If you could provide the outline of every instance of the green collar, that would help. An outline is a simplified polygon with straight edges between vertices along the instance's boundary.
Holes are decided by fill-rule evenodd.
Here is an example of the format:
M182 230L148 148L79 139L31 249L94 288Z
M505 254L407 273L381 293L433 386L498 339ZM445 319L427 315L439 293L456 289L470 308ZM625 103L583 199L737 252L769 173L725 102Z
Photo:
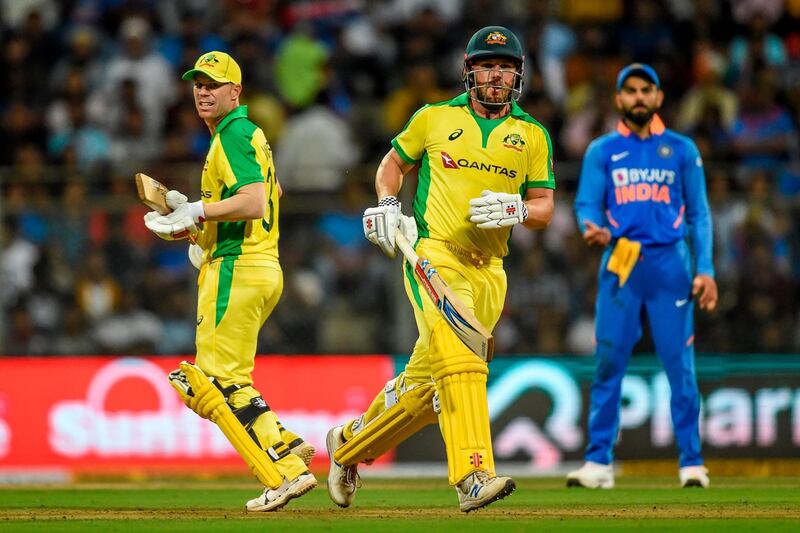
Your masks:
M240 105L229 112L220 122L215 129L215 134L219 134L221 131L223 129L233 121L239 118L248 118L248 105Z
M468 93L465 92L449 101L448 105L453 106L469 106L469 100ZM511 110L510 114L512 117L524 119L528 114L520 108L516 101L512 100L511 105Z

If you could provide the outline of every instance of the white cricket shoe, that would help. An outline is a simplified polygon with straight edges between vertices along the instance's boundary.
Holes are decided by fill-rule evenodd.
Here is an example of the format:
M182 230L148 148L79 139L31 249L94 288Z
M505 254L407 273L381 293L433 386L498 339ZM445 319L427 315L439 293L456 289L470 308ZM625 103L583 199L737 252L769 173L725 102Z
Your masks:
M567 487L574 487L597 488L610 489L614 487L614 477L613 466L587 461L582 467L576 470L569 472L567 476Z
M314 458L316 451L315 447L306 441L302 441L302 442L295 446L289 449L291 453L301 458L301 459L307 467Z
M330 467L327 482L328 493L332 501L340 507L347 507L351 505L354 499L358 484L359 478L356 464L348 466L343 466L334 460L334 453L338 448L344 444L343 431L343 426L338 426L333 428L327 433L326 442L327 450L330 461Z
M316 487L317 481L311 472L306 471L291 481L285 478L283 482L278 488L274 489L266 488L261 496L251 500L246 503L246 510L253 512L265 512L274 511L281 508L287 504L291 499L299 497Z
M483 507L498 500L502 499L512 493L516 487L515 482L509 477L496 477L484 471L475 471L469 475L460 483L455 487L459 497L459 502L460 510L466 513Z
M679 477L681 486L685 488L690 487L708 488L710 481L708 474L708 469L702 465L698 465L694 466L687 466L679 469Z

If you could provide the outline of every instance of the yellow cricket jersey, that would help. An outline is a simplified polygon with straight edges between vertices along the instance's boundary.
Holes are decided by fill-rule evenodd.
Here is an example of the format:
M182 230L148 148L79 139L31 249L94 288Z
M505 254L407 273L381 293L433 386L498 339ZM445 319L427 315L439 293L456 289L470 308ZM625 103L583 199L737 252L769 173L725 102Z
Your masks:
M231 197L241 187L251 183L264 182L266 191L266 210L264 219L234 222L205 222L204 227L198 238L198 242L204 250L204 260L245 256L249 259L269 259L278 261L278 233L279 195L271 149L262 130L247 118L247 106L239 106L228 113L216 128L203 169L201 183L201 195L204 202L215 202Z
M405 162L419 164L418 183L413 205L419 236L450 242L466 250L476 250L486 255L502 257L507 254L511 228L484 230L469 221L469 200L480 196L483 190L520 194L524 199L528 188L555 188L550 137L545 128L512 101L511 113L499 119L485 119L476 115L470 107L467 92L451 100L426 106L416 112L402 131L392 141L393 146Z

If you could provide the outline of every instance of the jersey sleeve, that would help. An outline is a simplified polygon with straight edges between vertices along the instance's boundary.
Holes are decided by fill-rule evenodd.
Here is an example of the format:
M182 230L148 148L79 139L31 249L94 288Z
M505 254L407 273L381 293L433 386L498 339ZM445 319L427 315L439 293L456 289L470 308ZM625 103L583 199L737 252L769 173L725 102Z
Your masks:
M578 189L574 205L576 214L578 227L582 234L586 229L584 221L589 221L601 227L606 225L606 218L604 214L605 191L606 181L602 146L598 141L594 141L589 146L584 156L579 180Z
M686 221L696 262L696 273L714 276L713 256L713 230L710 210L707 198L706 184L702 159L694 142L688 140L682 171L684 179L684 189L686 212Z
M256 157L256 150L252 143L252 131L239 127L235 124L231 124L220 133L220 143L228 163L228 168L219 169L225 184L229 191L234 192L245 185L258 182L264 182L264 177L261 172L261 168Z
M535 148L529 151L529 162L528 173L526 179L525 188L544 188L555 189L555 182L552 143L549 134L545 128L538 124L534 124L532 127L537 142L533 144Z
M400 133L391 141L392 146L406 163L413 164L421 160L425 150L425 143L427 136L430 107L426 105L417 111L411 118Z

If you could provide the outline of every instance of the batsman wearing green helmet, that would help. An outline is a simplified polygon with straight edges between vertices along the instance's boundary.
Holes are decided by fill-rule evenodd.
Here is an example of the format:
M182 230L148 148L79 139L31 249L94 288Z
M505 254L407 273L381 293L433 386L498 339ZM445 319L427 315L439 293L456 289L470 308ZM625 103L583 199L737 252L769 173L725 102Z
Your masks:
M547 130L515 103L522 94L524 57L517 37L506 28L491 25L476 32L467 45L463 69L464 93L452 100L427 105L416 112L398 135L377 170L375 182L378 204L366 210L362 219L365 236L391 258L396 256L396 234L401 231L420 256L428 259L460 300L489 331L494 328L503 309L507 286L503 265L512 228L518 224L534 230L548 226L553 213L555 180L552 168L552 148ZM438 422L447 453L449 483L455 487L461 511L470 512L505 497L516 488L513 479L496 475L490 431L486 385L489 370L487 361L475 354L459 339L405 263L404 284L420 335L404 371L388 382L363 415L331 429L326 440L331 463L328 481L329 496L339 507L351 506L358 486L357 464L375 459L427 425ZM417 166L418 176L411 216L404 216L397 197L405 175Z

